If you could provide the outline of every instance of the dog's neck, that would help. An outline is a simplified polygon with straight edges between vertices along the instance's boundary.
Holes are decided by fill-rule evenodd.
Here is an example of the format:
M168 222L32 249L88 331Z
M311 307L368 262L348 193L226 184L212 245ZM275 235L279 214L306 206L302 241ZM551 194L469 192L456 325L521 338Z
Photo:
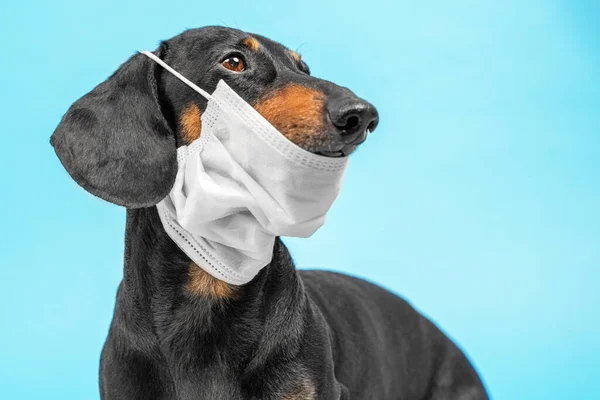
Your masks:
M294 343L298 342L297 333L298 324L302 324L302 314L307 301L302 283L285 246L277 239L274 249L273 260L248 284L238 287L221 286L225 283L208 276L183 253L164 231L156 207L127 211L124 277L119 296L129 302L127 311L137 314L126 317L137 328L144 327L145 335L158 346L166 359L183 371L196 365L204 365L217 360L233 365L244 365L243 372L247 374L257 357L263 357L281 346L292 352ZM278 332L271 337L281 337L281 343L268 342L269 349L263 348L264 337L270 337L270 332Z

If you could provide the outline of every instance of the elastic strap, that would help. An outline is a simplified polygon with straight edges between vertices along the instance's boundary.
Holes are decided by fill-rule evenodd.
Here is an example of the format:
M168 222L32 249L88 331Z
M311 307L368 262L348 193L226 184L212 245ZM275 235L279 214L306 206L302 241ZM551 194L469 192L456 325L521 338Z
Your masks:
M195 91L202 95L205 99L209 100L211 99L211 95L196 85L185 77L175 70L154 54L148 51L142 51L141 53L147 56L156 62Z

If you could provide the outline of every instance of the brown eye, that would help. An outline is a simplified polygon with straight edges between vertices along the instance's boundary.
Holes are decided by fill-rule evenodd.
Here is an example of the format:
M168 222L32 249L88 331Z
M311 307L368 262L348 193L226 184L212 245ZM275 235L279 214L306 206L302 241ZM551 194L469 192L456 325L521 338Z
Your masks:
M235 72L241 72L246 69L244 68L246 67L243 58L242 58L238 56L231 56L227 58L222 62L223 66L228 69Z

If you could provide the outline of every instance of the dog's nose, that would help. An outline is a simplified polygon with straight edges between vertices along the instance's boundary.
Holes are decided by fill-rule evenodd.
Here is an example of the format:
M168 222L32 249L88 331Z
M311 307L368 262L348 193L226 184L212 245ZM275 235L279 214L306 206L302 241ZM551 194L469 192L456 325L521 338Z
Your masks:
M365 139L367 134L375 129L378 123L379 117L376 108L371 104L363 100L353 97L330 101L328 105L328 111L329 117L334 126L339 130L342 140L347 143L352 143L359 142Z

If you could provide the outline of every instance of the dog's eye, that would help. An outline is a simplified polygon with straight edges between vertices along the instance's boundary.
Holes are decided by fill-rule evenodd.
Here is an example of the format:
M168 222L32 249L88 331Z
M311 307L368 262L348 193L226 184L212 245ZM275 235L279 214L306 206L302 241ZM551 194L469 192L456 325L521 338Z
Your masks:
M243 58L239 56L228 56L222 63L223 66L228 69L235 72L240 72L244 71L246 67L245 62Z

